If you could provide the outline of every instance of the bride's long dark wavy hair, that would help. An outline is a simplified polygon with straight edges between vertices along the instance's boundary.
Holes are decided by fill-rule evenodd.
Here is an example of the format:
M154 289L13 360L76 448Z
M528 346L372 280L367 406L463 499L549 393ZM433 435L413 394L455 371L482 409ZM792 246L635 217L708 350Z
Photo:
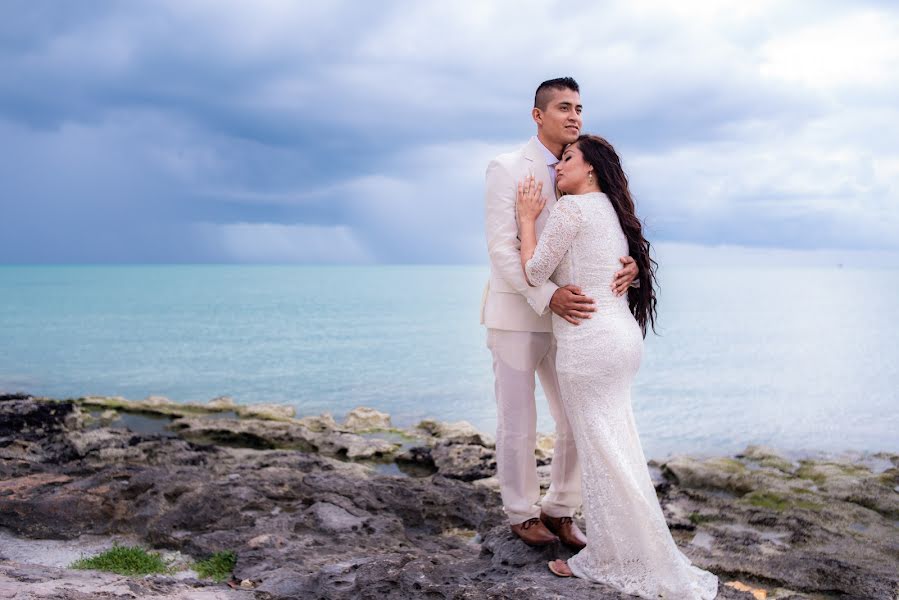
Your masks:
M581 135L575 143L582 154L585 161L593 167L600 189L611 201L628 242L629 255L634 258L639 269L639 288L631 287L628 291L628 304L645 337L649 326L655 333L656 307L656 290L658 286L656 276L657 262L650 256L650 243L643 235L642 224L636 215L634 202L629 189L627 177L623 169L618 155L611 144L603 138L595 135Z

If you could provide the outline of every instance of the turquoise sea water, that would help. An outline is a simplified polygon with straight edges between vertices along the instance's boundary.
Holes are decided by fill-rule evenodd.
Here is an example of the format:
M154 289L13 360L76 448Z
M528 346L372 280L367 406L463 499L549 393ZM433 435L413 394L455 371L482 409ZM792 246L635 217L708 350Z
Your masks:
M488 432L496 427L491 362L478 319L486 267L416 267L204 266L0 266L0 389L60 397L95 394L141 398L154 393L179 401L203 401L226 394L243 403L272 402L293 404L300 414L333 413L337 418L359 404L389 411L398 425L409 425L424 417L469 421ZM788 450L899 450L899 270L822 268L768 269L672 268L661 271L659 336L650 336L634 391L634 410L647 455L736 452L751 443L764 443ZM538 399L541 431L553 430L543 397Z

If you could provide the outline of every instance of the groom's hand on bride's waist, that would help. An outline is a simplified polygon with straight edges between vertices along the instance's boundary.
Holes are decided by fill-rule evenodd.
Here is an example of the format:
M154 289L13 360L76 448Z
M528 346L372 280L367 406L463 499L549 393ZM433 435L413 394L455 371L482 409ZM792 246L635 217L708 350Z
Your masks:
M591 318L591 313L595 312L594 302L593 299L583 294L582 289L574 285L567 285L556 290L550 301L549 307L553 312L574 325L578 325L581 320Z
M640 288L638 279L639 271L636 262L632 256L625 256L618 259L624 267L615 273L611 288L613 292L617 296L621 296L627 292L629 287L635 287Z

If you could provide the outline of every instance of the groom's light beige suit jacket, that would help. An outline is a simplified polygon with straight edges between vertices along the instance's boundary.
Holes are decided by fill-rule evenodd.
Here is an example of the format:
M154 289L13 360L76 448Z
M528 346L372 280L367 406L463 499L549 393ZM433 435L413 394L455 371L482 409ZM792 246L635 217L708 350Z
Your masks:
M543 183L543 192L548 201L536 222L536 234L540 236L556 199L546 160L546 155L535 136L519 150L498 156L488 164L486 176L486 233L490 265L490 277L482 298L481 323L488 328L517 331L552 332L551 313L548 309L550 299L558 287L550 281L538 287L529 286L522 269L519 252L520 245L516 207L518 183L530 174Z

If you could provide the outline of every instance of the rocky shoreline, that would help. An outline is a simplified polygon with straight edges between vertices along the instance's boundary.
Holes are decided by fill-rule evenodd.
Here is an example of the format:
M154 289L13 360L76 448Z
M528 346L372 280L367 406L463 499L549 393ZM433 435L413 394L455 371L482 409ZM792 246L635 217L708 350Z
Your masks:
M361 407L339 423L328 415L296 418L291 408L273 405L242 406L222 397L205 404L178 404L157 396L139 401L101 397L56 400L0 394L0 527L8 543L0 547L0 598L357 599L443 598L447 599L630 598L584 581L554 578L545 568L546 559L568 556L563 548L530 549L511 536L500 511L492 438L468 424L425 421L410 429L394 428L387 414ZM676 541L695 563L720 575L719 598L896 600L899 595L899 455L883 453L846 458L812 457L794 461L769 448L750 447L737 456L702 459L678 457L650 464L660 501ZM28 540L78 540L83 536L126 536L150 548L196 558L227 550L237 553L233 588L187 575L134 578L72 570L28 560ZM552 438L542 435L536 457L545 484L552 455ZM754 594L724 584L733 580L755 589Z

